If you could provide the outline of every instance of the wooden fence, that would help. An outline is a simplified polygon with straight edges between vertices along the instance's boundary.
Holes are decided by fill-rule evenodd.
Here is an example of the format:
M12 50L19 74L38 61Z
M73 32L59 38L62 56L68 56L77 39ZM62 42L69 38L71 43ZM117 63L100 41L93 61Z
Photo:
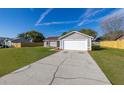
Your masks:
M16 48L27 47L32 47L43 46L43 43L12 43L12 47Z
M22 42L21 47L32 47L43 46L43 43L23 43Z
M101 41L100 44L101 47L106 47L113 48L124 49L124 40L120 40L116 41Z
M12 47L15 48L21 48L21 43L12 43Z

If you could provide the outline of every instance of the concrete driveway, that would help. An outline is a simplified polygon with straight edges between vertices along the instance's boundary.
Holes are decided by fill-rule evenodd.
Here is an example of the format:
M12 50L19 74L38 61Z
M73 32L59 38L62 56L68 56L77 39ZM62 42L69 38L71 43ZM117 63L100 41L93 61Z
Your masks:
M4 76L0 78L0 82L1 86L3 84L28 85L28 84L31 85L52 85L89 85L93 84L94 85L107 84L111 84L103 73L100 69L95 62L87 52L71 51L61 51L38 61L32 64L22 68L9 74Z

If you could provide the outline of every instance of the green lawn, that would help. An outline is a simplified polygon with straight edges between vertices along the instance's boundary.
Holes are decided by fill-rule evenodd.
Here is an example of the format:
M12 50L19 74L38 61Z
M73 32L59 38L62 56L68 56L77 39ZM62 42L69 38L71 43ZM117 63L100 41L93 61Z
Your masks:
M107 49L96 50L91 52L91 56L94 58L97 63L101 68L105 74L112 83L113 84L117 84L121 85L119 84L124 84L124 50L120 49L115 49L105 48Z
M37 47L34 47L30 48L12 48L4 49L0 49L0 76L2 76L15 70L22 67L27 65L38 60L51 54L55 53L55 51L51 51L50 48Z

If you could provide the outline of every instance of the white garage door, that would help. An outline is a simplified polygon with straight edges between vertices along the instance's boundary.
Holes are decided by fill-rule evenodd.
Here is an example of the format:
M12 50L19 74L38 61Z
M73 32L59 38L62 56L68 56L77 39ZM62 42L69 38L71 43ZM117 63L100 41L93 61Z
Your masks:
M88 47L87 49L87 40L83 40L85 41L64 41L64 49L69 50L78 50L87 51Z

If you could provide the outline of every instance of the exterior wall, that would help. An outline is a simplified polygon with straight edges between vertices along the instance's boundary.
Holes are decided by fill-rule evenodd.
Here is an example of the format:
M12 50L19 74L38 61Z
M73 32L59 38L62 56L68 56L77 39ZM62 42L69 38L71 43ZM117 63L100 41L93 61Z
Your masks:
M91 51L92 49L92 42L91 38L88 38L88 50Z
M57 41L44 41L44 47L57 47ZM47 44L47 42L48 42L48 43Z
M64 40L60 40L60 44L59 48L62 49L64 49Z
M50 47L57 47L57 41L50 41Z
M87 39L88 37L82 35L77 33L73 33L73 34L68 36L62 39L64 40L69 39L67 40L71 39L69 40L74 39L72 40L77 39Z
M6 41L4 42L6 46L11 47L12 47L12 43L9 39L9 41Z
M117 40L119 41L101 41L100 44L101 47L106 47L113 48L124 49L124 40L119 40L121 41Z
M10 41L8 41L7 44L10 48L12 46L12 42Z
M48 42L44 41L44 47L47 47L47 43Z
M21 48L21 43L12 43L12 47L17 48Z

